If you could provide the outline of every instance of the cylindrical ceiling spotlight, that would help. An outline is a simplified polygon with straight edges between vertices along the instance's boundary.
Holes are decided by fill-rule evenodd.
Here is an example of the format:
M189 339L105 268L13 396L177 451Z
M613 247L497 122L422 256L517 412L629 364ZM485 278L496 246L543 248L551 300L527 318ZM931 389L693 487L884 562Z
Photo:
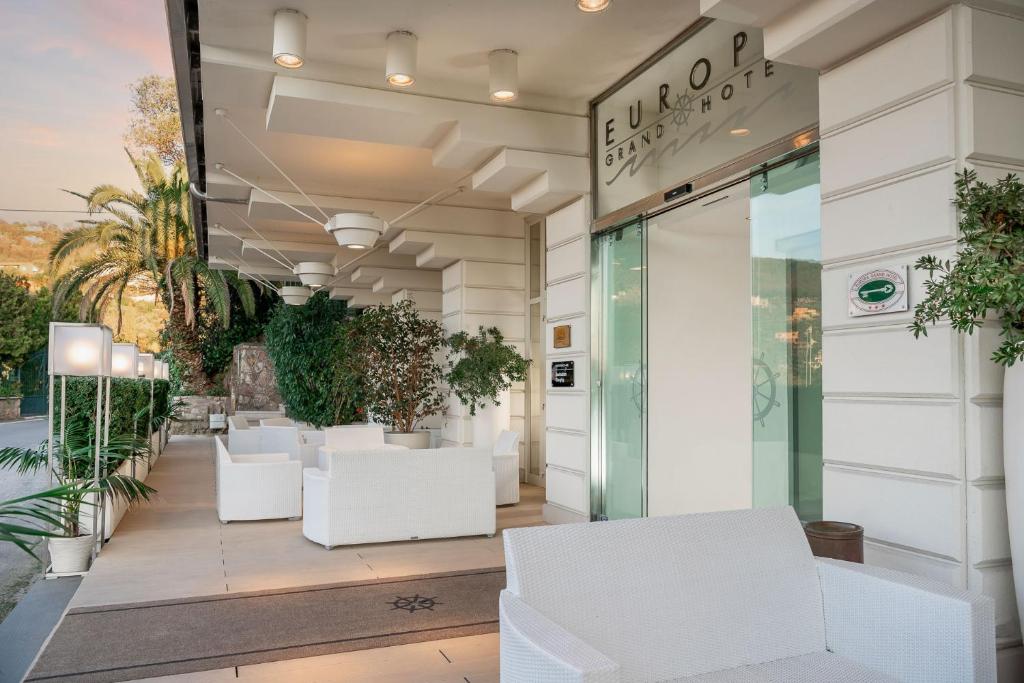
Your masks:
M275 64L292 70L303 66L306 46L306 28L307 18L305 14L293 9L280 9L275 12L274 19L273 57Z
M355 249L366 249L372 247L388 227L387 221L369 214L361 213L340 213L335 215L324 225L325 229L334 236L339 246Z
M335 273L335 269L331 264L322 262L300 262L294 268L293 272L300 280L303 285L313 288L319 288L325 286L333 277Z
M606 10L610 4L611 0L577 0L577 6L579 10L588 13L594 13Z
M283 301L289 305L304 305L312 295L311 290L305 286L301 286L287 285L280 288L279 293Z
M406 87L414 84L417 59L417 37L409 31L400 30L389 33L386 39L386 80L391 86Z
M512 102L518 97L518 55L516 51L508 49L498 49L490 52L488 56L490 75L489 82L491 99L496 102Z

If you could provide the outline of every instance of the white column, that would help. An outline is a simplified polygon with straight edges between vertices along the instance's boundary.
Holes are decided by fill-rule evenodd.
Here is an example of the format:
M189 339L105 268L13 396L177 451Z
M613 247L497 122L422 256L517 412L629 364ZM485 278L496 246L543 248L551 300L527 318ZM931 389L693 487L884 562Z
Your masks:
M546 282L545 361L547 365L540 374L546 386L546 503L543 513L549 523L587 521L590 516L590 366L589 341L590 337L589 200L585 197L546 217ZM551 362L574 360L575 388L551 388L550 373ZM555 349L553 340L554 328L561 325L570 325L571 346Z
M986 181L1024 168L1024 142L1019 129L1024 110L1024 21L959 5L821 75L820 88L824 360L824 517L855 522L866 527L866 562L926 575L991 596L996 600L998 631L1003 646L1012 645L1018 631L1014 612L1001 453L1001 369L989 360L998 329L990 325L971 337L961 337L945 323L930 329L928 337L915 340L906 328L913 312L855 318L847 316L847 276L884 264L911 264L925 253L949 258L955 251L959 220L951 203L955 172L973 166ZM911 270L908 286L911 308L922 299L925 274Z
M471 260L460 260L444 269L442 276L442 322L448 334L460 331L476 334L480 328L498 327L507 341L525 355L525 312L524 307L525 263L501 263ZM474 438L469 410L453 395L449 400L442 437L445 446L473 446ZM508 405L510 418L505 428L524 433L524 387L522 383L513 385ZM518 254L522 254L522 241L519 242Z

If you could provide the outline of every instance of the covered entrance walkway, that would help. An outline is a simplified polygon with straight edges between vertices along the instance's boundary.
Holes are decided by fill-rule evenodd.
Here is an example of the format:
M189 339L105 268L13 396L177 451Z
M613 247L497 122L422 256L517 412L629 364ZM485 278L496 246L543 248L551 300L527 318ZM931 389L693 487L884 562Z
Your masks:
M148 481L161 492L156 502L129 513L72 600L68 613L28 680L55 680L73 676L75 680L120 681L179 674L170 680L217 681L222 679L332 681L388 680L487 681L498 679L497 593L504 584L501 537L375 544L326 550L302 537L301 521L235 522L222 526L216 517L213 442L209 437L175 437ZM147 615L136 628L121 628L116 636L119 648L108 645L109 634L94 648L82 647L79 625L89 618L98 624L105 611L117 608L119 625L133 612ZM497 509L497 529L540 524L544 490L524 484L519 506ZM398 610L411 624L365 612L380 601L383 614L393 609L384 602L403 597L408 587L439 604L432 610ZM228 610L233 616L215 647L206 641L190 642L188 630L207 628ZM302 610L309 610L309 619L327 619L331 628L309 628L309 642L292 641L304 620ZM446 576L399 582L396 577ZM426 594L430 591L451 591L446 598ZM355 588L339 590L335 584L354 584ZM196 620L190 628L187 612L193 611Z

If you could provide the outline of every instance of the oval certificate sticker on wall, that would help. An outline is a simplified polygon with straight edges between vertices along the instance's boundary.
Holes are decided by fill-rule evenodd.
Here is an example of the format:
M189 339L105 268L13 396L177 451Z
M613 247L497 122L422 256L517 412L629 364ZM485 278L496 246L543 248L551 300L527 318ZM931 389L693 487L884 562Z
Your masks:
M907 286L908 272L908 265L875 268L871 270L850 275L848 291L849 301L849 316L854 317L904 311L908 310Z

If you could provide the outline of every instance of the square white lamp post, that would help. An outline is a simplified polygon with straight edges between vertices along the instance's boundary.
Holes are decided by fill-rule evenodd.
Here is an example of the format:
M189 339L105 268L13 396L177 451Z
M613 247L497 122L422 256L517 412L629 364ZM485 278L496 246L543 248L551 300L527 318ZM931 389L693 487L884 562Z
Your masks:
M111 376L122 378L136 378L138 374L137 369L139 352L136 344L124 343L116 343L112 345L112 353Z
M51 322L49 330L48 361L50 380L50 407L48 413L48 440L51 477L54 469L53 450L53 379L55 375L61 375L61 447L63 448L66 435L66 376L93 376L97 378L96 429L93 488L99 490L101 444L100 437L103 421L103 378L110 376L112 360L112 332L107 326L88 324ZM97 538L93 546L93 559L97 554L102 532L94 512L93 531Z

